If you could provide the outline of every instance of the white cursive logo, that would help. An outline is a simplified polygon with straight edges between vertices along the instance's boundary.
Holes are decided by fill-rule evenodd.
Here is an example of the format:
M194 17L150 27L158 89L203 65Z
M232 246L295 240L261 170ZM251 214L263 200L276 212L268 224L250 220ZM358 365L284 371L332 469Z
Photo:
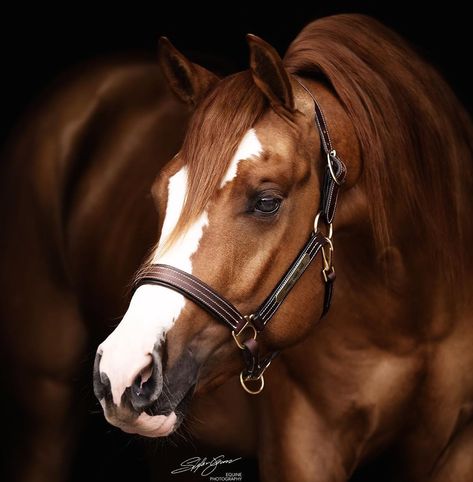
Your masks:
M181 462L180 467L171 471L171 474L177 474L186 472L190 472L197 473L200 469L201 471L200 475L203 476L209 475L215 471L219 465L227 465L235 462L242 459L241 457L233 459L225 459L225 455L220 455L208 460L207 457L202 458L200 457L192 457Z

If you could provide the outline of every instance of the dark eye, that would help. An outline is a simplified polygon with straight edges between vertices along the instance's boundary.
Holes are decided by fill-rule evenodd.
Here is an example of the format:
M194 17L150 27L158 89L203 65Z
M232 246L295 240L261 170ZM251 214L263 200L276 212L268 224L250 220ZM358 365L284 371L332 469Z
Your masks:
M266 215L275 214L279 210L281 203L281 199L277 197L273 196L266 196L259 198L256 202L254 209L256 212L261 213Z

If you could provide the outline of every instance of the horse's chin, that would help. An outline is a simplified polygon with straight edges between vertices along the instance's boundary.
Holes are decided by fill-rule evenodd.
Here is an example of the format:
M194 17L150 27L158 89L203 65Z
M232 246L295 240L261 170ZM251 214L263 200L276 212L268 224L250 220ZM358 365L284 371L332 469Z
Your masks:
M165 437L176 431L184 419L190 404L194 390L194 385L192 385L179 402L171 411L167 406L166 410L160 403L160 399L151 407L137 416L132 414L127 408L123 411L111 410L107 410L103 403L105 416L108 422L127 433L135 434L150 438Z
M178 421L175 411L168 415L161 415L151 416L145 413L140 414L132 423L120 424L119 428L125 432L153 438L169 436L175 429Z

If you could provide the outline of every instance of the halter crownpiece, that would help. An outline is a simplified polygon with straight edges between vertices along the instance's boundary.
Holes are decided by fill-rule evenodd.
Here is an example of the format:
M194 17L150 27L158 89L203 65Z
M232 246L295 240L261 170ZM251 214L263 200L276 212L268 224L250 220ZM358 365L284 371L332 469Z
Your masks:
M172 266L161 264L151 264L143 269L134 284L133 291L143 284L154 284L166 287L180 293L208 312L215 318L229 327L238 348L242 350L245 366L240 375L241 386L250 394L259 394L264 388L264 372L278 353L274 350L263 357L260 356L257 337L278 310L292 289L320 251L322 253L323 263L322 274L325 286L322 317L329 311L335 278L335 271L333 265L333 222L336 210L339 190L346 177L346 165L341 161L332 145L325 117L319 103L307 87L296 77L297 81L313 100L315 112L315 123L321 139L321 147L327 160L322 185L320 209L314 221L314 228L308 240L279 282L259 308L251 315L243 315L233 304L195 276ZM327 226L327 235L323 234L319 229L320 219ZM256 388L251 388L247 382L257 382Z

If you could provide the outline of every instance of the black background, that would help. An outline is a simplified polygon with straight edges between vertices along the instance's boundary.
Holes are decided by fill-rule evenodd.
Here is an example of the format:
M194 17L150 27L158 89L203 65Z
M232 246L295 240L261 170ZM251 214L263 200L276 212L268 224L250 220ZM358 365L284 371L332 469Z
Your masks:
M94 4L64 2L49 10L46 4L6 7L0 12L1 86L1 130L4 134L28 104L62 72L82 61L119 52L138 51L154 54L159 36L165 34L183 52L212 67L216 58L221 59L218 65L228 72L247 68L248 53L245 38L247 32L261 36L275 46L281 54L305 24L317 17L344 12L358 12L374 16L406 37L429 60L443 73L471 113L471 96L469 92L471 81L471 28L469 16L456 2L374 2L317 0L316 2L289 2L280 7L246 2L218 2L212 7L207 4L173 2L141 4L136 3Z
M62 73L83 61L112 54L133 51L155 53L159 35L167 35L179 49L205 65L229 72L247 68L248 52L244 35L249 32L259 35L274 45L281 54L305 24L318 17L343 12L357 12L372 15L405 36L417 49L441 71L468 109L472 112L472 99L469 89L471 82L471 40L469 16L453 2L440 2L436 5L393 2L350 2L317 0L304 7L302 3L288 2L282 6L232 2L220 2L212 7L194 3L190 6L177 2L167 5L160 3L142 5L135 3L106 4L64 3L60 6L48 8L47 4L4 7L0 17L1 78L0 83L0 141L4 138L29 104ZM74 480L146 480L148 472L144 467L146 451L166 455L168 449L160 442L151 444L121 434L106 425L100 413L93 415L94 405L90 400L89 414L79 451L74 463ZM250 464L246 470L245 480L251 480L254 469ZM84 392L90 389L85 381Z

